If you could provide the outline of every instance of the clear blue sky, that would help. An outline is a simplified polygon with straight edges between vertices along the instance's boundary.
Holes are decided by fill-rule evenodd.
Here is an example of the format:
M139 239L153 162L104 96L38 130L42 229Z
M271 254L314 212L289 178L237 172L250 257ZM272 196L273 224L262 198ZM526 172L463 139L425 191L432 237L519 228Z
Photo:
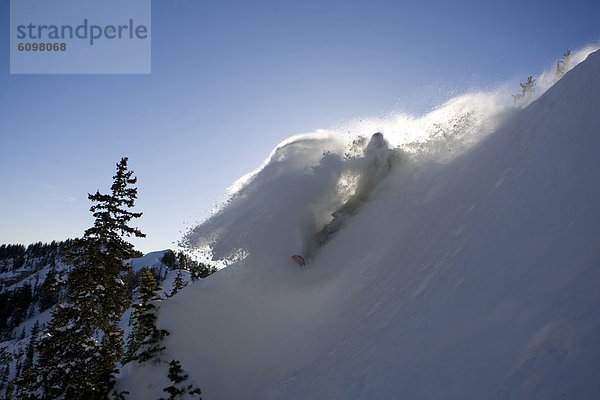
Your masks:
M125 154L139 179L139 210L145 213L139 224L149 237L135 243L143 252L174 246L184 228L215 202L235 179L257 166L277 143L293 134L331 126L348 119L399 110L422 114L456 92L522 78L547 66L567 50L600 40L600 2L596 0L576 1L326 1L258 1L152 0L152 75L9 75L9 1L3 0L0 5L3 28L0 37L0 243L25 243L79 236L92 222L86 193L108 190L117 160Z

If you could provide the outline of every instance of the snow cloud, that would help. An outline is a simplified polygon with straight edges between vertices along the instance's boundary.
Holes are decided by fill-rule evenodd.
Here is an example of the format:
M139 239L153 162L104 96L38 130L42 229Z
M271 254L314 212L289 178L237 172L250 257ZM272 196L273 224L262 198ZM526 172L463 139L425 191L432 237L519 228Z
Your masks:
M244 176L231 186L229 200L208 219L189 231L182 240L182 246L207 252L213 259L231 263L254 253L268 253L280 258L306 251L312 237L332 219L331 214L345 203L356 191L362 175L367 174L366 149L369 139L375 132L382 132L389 147L395 149L402 160L395 168L405 168L422 163L446 163L469 148L496 128L504 116L515 109L524 107L540 96L558 80L554 65L536 77L537 85L534 95L516 104L511 95L520 89L504 85L490 92L469 93L455 97L431 112L419 117L401 113L394 113L386 117L358 119L331 129L293 136L281 143L258 169ZM572 53L568 70L582 61L599 46L589 46Z

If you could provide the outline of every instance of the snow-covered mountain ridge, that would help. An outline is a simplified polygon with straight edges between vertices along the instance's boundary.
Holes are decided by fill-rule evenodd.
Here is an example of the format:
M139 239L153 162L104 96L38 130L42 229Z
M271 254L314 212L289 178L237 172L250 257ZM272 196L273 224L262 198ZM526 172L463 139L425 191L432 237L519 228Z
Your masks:
M238 261L162 304L159 325L172 332L166 341L168 357L177 358L201 386L206 399L457 399L522 399L592 398L600 393L600 295L598 289L600 282L600 55L597 51L567 74L538 99L521 110L508 112L489 123L459 119L458 129L485 129L485 137L461 154L440 162L412 162L410 157L377 187L366 203L302 270L288 258L299 249L318 217L303 225L307 217L329 213L340 176L353 169L334 157L337 143L328 136L307 138L297 146L280 147L263 168L242 185L241 195L194 233L192 245L212 244L214 251ZM166 380L164 372L147 367L127 371L119 384L137 399L161 397ZM288 192L265 206L260 192L276 187ZM285 163L292 153L316 160L310 165ZM287 185L279 178L295 178ZM290 173L290 166L303 173Z
M22 378L24 372L36 360L35 349L58 303L63 300L66 293L68 276L72 270L72 266L65 259L66 250L74 241L68 240L46 244L39 242L26 247L22 245L0 245L0 399L18 397L15 393L15 379ZM160 280L162 290L159 294L162 298L173 294L178 276L182 285L187 285L213 271L190 265L183 266L171 249L149 253L141 257L126 260L132 267L131 275L124 277L134 301L137 297L139 277L143 269L153 269ZM125 313L121 322L121 327L127 336L131 330L131 321L130 316L133 309L129 308ZM173 253L172 261L168 265L163 261L167 252Z

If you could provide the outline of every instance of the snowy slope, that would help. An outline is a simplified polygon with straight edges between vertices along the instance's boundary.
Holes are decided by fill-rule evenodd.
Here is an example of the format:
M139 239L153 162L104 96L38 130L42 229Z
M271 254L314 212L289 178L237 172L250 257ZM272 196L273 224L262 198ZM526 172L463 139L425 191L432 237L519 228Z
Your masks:
M279 146L266 165L247 180L231 203L188 238L193 245L200 246L211 240L214 252L237 262L161 304L159 325L171 331L166 359L177 358L202 387L206 399L438 399L475 398L521 399L591 398L600 394L600 291L600 172L600 52L592 54L525 109L509 111L492 101L477 103L447 119L457 129L443 130L442 140L432 135L418 147L428 151L410 153L410 141L393 143L404 147L406 161L378 186L368 202L303 270L288 259L326 216L348 196L336 197L342 177L361 173L353 163L335 157L337 143L329 136L305 138L301 147ZM159 397L165 382L160 369L146 368L128 371L119 384L137 399ZM290 152L302 153L298 159L313 159L313 164L290 164L303 174L295 174L284 161ZM275 186L285 193L263 205L259 194ZM454 156L441 156L461 148L469 149ZM295 178L290 185L282 184L281 178Z
M15 377L17 366L24 363L25 353L31 341L31 330L38 321L42 328L50 323L55 305L41 312L37 298L51 269L56 271L56 278L63 293L66 291L65 283L72 266L64 262L63 255L63 243L59 243L58 248L47 245L42 257L34 257L28 254L25 261L21 267L0 274L0 290L7 292L14 291L26 285L31 285L34 300L30 304L25 317L13 327L5 331L0 342L0 368L9 367L7 378L11 382ZM149 253L140 258L134 258L126 261L132 266L134 272L138 272L143 268L153 268L159 271L163 279L160 284L163 289L161 296L166 297L173 289L175 278L177 274L177 270L170 270L159 261L168 250ZM129 308L122 319L121 327L125 332L125 338L131 329L129 322L132 309ZM191 283L191 277L188 271L181 271L184 285ZM4 398L7 387L0 384L0 398ZM2 261L12 266L13 261L10 257ZM14 315L15 311L15 305L8 301Z
M166 253L171 250L166 250L149 252L141 257L131 259L124 261L129 264L130 264L134 272L137 272L144 268L154 268L162 271L165 267L163 263L162 264L162 259Z

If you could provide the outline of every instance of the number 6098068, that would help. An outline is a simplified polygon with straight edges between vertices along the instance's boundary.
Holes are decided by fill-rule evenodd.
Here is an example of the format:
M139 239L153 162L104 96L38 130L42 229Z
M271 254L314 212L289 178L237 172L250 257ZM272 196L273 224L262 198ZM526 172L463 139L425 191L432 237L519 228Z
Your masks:
M17 48L18 51L33 51L50 52L67 51L67 43L37 43L33 43L18 43Z

